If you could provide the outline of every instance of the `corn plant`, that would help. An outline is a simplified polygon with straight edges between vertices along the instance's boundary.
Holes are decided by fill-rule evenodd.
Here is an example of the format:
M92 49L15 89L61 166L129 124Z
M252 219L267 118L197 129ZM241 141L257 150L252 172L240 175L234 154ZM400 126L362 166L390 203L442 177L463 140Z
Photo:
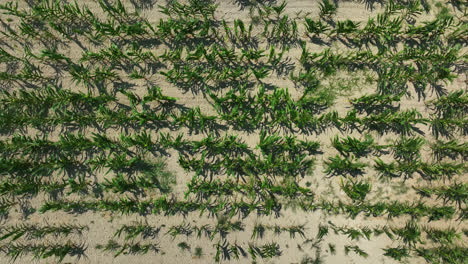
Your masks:
M332 141L332 146L336 148L343 156L349 156L349 153L353 153L357 157L361 157L366 155L376 150L382 149L385 146L380 146L375 143L373 138L367 133L362 140L348 136L348 137L340 139L338 135L334 137L331 141Z
M140 255L144 255L150 252L158 253L160 250L159 245L150 243L130 242L126 242L123 244L119 244L113 240L109 240L105 245L98 244L95 248L107 252L113 252L114 257L117 257L121 255L134 255L138 254Z
M148 225L148 224L140 222L136 222L130 225L125 224L120 227L114 234L114 237L119 237L126 233L125 240L133 240L139 236L140 236L144 239L151 238L155 238L159 233L161 229L161 227L156 228Z
M14 200L3 197L0 200L0 217L2 218L6 216L8 216L9 211L13 206L17 204Z
M422 176L431 179L451 179L455 175L459 175L467 171L467 167L462 163L450 163L441 162L437 163L420 163L420 172Z
M453 137L454 133L458 131L461 135L465 135L467 133L468 129L468 120L465 118L461 117L459 118L451 118L447 119L439 118L435 118L431 120L431 127L433 135L437 138L441 136L449 137L449 138Z
M254 261L257 259L257 256L261 257L262 259L267 258L279 257L282 253L280 250L280 246L276 243L275 242L271 242L260 246L258 246L249 243L249 246L248 251Z
M462 208L462 204L466 205L468 201L468 185L461 183L455 183L449 186L444 186L432 188L416 188L419 192L430 197L433 193L438 199L442 199L445 203L449 202L453 202L457 204L460 209Z
M217 244L214 244L214 245L216 249L216 253L214 259L216 263L220 262L222 256L222 260L228 260L232 258L234 258L238 260L241 256L246 257L247 255L244 249L237 244L237 242L233 244L231 244L225 240L219 240Z
M452 139L448 141L437 140L429 145L432 151L433 156L438 160L440 160L445 157L452 158L450 159L455 159L459 157L464 159L465 160L468 156L468 143L465 142L463 143L455 139Z
M366 258L370 255L369 254L357 246L355 245L356 246L345 245L344 248L345 254L348 255L351 250L360 256Z
M461 239L461 233L457 233L457 231L452 227L445 229L440 229L427 227L423 227L423 229L426 233L427 238L432 241L443 245L452 245L457 242L456 241Z
M319 7L320 11L319 14L320 18L325 19L329 19L334 15L337 13L337 7L332 3L328 0L322 0L320 4L319 2Z
M331 175L341 175L348 174L352 176L355 176L364 172L363 169L368 166L367 164L360 162L355 158L357 157L346 158L342 158L338 155L334 156L336 157L329 157L327 162L326 160L325 163L327 166L326 170L324 172Z
M252 233L251 238L263 238L264 234L266 230L270 230L274 232L274 234L279 235L283 232L287 232L289 233L291 238L295 238L296 234L298 234L303 238L305 238L305 225L293 225L289 226L269 225L265 225L260 223L256 223L253 229Z
M363 181L358 181L348 180L345 184L343 181L343 177L341 180L341 187L346 194L350 198L354 201L363 201L368 193L371 191L372 186L370 183Z
M369 241L373 232L370 228L366 227L363 227L359 229L354 228L346 226L338 226L333 223L330 221L328 221L329 226L327 226L333 230L335 234L339 234L346 235L352 240L358 240L361 238L365 238Z
M414 133L414 131L418 131L415 126L419 124L426 125L430 122L428 119L422 117L421 113L419 113L416 109L412 109L401 112L394 112L390 110L387 110L377 115L370 115L363 118L362 121L367 128L378 131L378 132L382 133L386 130L390 130L403 135L410 135Z
M32 254L34 259L38 260L53 257L57 258L60 264L66 256L79 256L84 255L85 249L85 245L67 241L66 243L56 244L51 243L43 244L25 244L21 243L9 244L1 249L14 261L23 255Z
M284 15L276 20L267 20L265 24L263 34L270 42L277 43L279 42L284 43L288 43L293 42L297 39L298 33L298 27L297 23L295 19L289 19L288 15ZM271 30L269 29L271 24Z
M366 112L367 114L378 113L386 110L387 109L396 110L400 107L393 106L393 102L399 102L403 94L399 95L386 95L373 94L369 95L366 95L350 100L354 107L359 113Z
M394 259L400 261L403 259L410 257L409 251L408 248L401 246L393 248L385 248L383 249L385 253L383 255Z
M451 246L443 245L443 246L427 248L421 247L415 249L417 255L423 258L428 262L440 262L454 264L459 263L463 263L467 259L468 255L466 248L458 246Z
M348 19L344 21L337 21L336 24L335 29L331 30L330 34L334 34L336 37L340 37L341 35L345 35L346 37L350 37L355 34L358 33L360 23L358 22L354 22Z
M457 90L459 91L452 92L448 94L437 99L426 102L426 105L435 112L436 115L440 117L447 118L460 117L466 115L468 112L468 94L462 90Z
M408 138L404 136L399 139L392 144L392 148L395 158L402 160L409 161L414 160L418 160L421 158L420 151L425 142L424 138L419 137L409 138Z
M201 258L203 255L203 251L201 247L197 247L195 248L195 252L194 254L196 258Z
M405 226L404 228L392 228L392 232L400 238L408 247L413 248L415 247L417 243L422 243L421 237L422 233L421 227L417 225L418 224L413 221L408 221Z
M63 236L68 236L73 234L82 235L83 231L90 229L86 226L78 225L71 225L67 224L55 225L41 226L29 224L18 224L20 225L2 227L0 231L0 240L10 239L10 241L14 241L20 238L24 237L28 239L42 239L48 235L52 235L56 237Z
M192 226L188 223L182 223L182 224L169 227L168 231L167 232L171 237L172 235L172 239L179 235L184 235L187 237L188 237L194 232Z
M234 30L234 40L239 42L242 43L248 43L252 41L252 34L253 24L251 23L248 28L247 28L245 24L242 20L238 19L235 19L233 28ZM225 23L224 22L225 28L227 31L227 27Z
M308 17L304 18L305 22L305 25L307 33L313 37L318 37L319 35L324 33L328 31L329 30L329 26L321 21L320 20L316 21L310 18L306 18Z

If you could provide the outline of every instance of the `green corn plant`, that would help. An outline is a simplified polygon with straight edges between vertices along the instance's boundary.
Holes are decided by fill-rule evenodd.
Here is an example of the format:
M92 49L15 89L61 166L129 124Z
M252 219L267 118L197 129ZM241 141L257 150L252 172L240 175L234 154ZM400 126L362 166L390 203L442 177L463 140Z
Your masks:
M230 221L225 217L220 217L211 235L211 240L213 239L215 234L219 234L221 238L225 239L227 235L231 232L242 231L244 231L244 225L239 221L232 222Z
M276 235L280 235L283 232L287 232L289 233L291 238L295 238L296 234L298 234L303 238L305 238L305 225L293 225L289 226L269 225L265 225L260 223L256 223L253 229L251 238L263 238L264 235L266 230L273 230L273 231Z
M18 8L18 3L16 2L6 2L5 4L1 4L0 7L4 15L5 14L10 15L18 17L24 17L28 16L28 13L19 9Z
M192 108L185 112L178 115L173 115L173 119L174 119L173 123L179 125L184 125L193 131L204 131L206 127L212 127L218 116L206 115L202 113L199 107L193 109Z
M378 171L381 176L386 177L399 177L404 176L404 179L412 178L414 173L418 172L419 173L431 177L438 173L431 169L436 169L430 166L426 166L425 164L418 160L402 161L398 160L387 164L387 163L383 162L379 157L375 161L374 169Z
M159 143L160 144L165 148L167 148L171 147L175 149L179 150L189 145L190 144L188 140L184 139L183 138L183 134L178 134L176 138L173 138L169 133L163 134L165 133L160 132Z
M93 72L89 66L86 67L82 65L72 65L70 70L70 74L74 83L78 85L78 84L83 83L85 87L89 87L92 85L94 85L108 81L115 81L119 79L119 77L116 72L112 71L111 67L104 68L106 67L98 68L100 67L95 68Z
M167 234L169 234L172 238L173 239L179 235L184 235L187 237L191 236L193 233L193 227L188 223L182 223L182 224L169 227Z
M0 185L0 194L4 195L9 194L14 196L18 196L25 195L34 196L38 194L41 188L41 184L34 181L14 181L10 179L4 179L2 183Z
M203 251L201 247L197 247L195 248L195 252L194 254L196 258L200 259L203 255Z
M349 156L349 153L353 153L357 157L361 157L366 155L372 152L372 151L381 149L385 146L379 146L374 143L374 139L369 134L365 134L363 140L355 138L349 137L340 139L337 134L332 140L332 146L336 148L340 153L345 156Z
M12 199L9 199L5 197L2 197L0 200L0 217L2 218L8 216L9 211L13 206L17 204L17 202Z
M176 245L182 250L180 251L188 251L190 252L191 247L185 242L181 242Z
M357 246L355 246L345 245L344 248L345 254L348 255L351 250L360 256L366 258L370 255L369 254Z
M398 140L393 142L392 147L391 147L394 154L395 158L402 160L409 161L414 160L418 160L421 158L420 151L425 142L424 138L420 137L408 138L404 136Z
M426 233L428 239L436 243L438 243L444 245L453 245L457 240L461 239L461 233L457 233L457 231L452 227L445 229L441 229L426 227L422 228Z
M281 14L285 9L287 5L286 1L283 1L280 5L276 6L271 6L272 9L275 13L277 17L280 17Z
M10 244L3 249L6 253L6 255L10 257L13 262L24 255L32 254L34 259L38 260L53 257L57 258L60 264L67 255L74 256L80 256L84 254L85 250L85 245L67 241L66 243L56 244L26 244L20 243Z
M56 237L63 236L67 236L73 234L82 235L83 231L90 229L86 226L78 225L71 225L67 224L55 225L40 226L31 224L19 224L14 226L5 226L0 229L0 240L10 239L10 241L14 241L20 238L24 237L28 239L41 239L48 235L52 235Z
M276 53L274 45L271 45L268 57L268 63L275 67L279 65L280 64L282 59L285 52L289 51L289 48L287 47L283 48L281 52L280 53Z
M262 35L266 37L270 42L277 43L279 42L286 43L294 42L298 36L298 27L297 23L295 19L289 19L288 15L284 15L276 20L268 20L266 21ZM271 24L271 29L269 28Z
M317 239L321 241L326 235L328 235L329 230L328 226L320 224L319 224L317 236Z
M440 160L446 157L453 159L455 159L459 157L463 158L465 161L468 156L468 143L466 142L460 142L456 139L452 139L448 141L436 140L437 141L431 143L430 146L433 156L438 160Z
M223 260L228 260L232 258L239 259L240 256L246 257L247 255L246 253L237 243L231 244L225 240L221 241L220 239L217 244L213 244L216 249L216 253L214 259L216 263L217 263L221 262L221 256Z
M449 118L465 116L468 112L468 94L462 90L457 90L459 91L452 92L448 94L437 99L426 102L426 104L430 109L434 111L437 116L445 118Z
M438 199L441 198L444 200L444 203L451 202L455 202L458 206L460 210L462 208L462 204L466 205L468 202L468 184L458 183L453 183L452 185L448 186L443 186L439 188L433 189L432 192L436 195Z
M325 19L329 19L334 15L337 13L337 7L332 3L328 0L322 0L320 4L319 2L319 7L320 11L319 14L320 18Z
M256 223L254 227L252 232L251 239L254 239L263 238L266 228L266 226L260 223Z
M296 234L298 234L303 238L305 238L305 225L297 225L293 226L290 226L283 229L286 229L289 233L291 238L295 238Z
M271 242L264 245L258 246L255 245L250 243L249 244L248 252L249 252L254 262L255 260L256 262L257 256L258 256L262 258L262 259L267 258L279 257L282 253L280 250L280 246L276 243L275 242Z
M259 69L251 68L251 70L253 74L258 81L267 77L270 75L270 69L267 68L267 67L263 67Z
M344 35L347 37L351 37L351 35L355 34L358 32L360 23L358 22L354 22L348 19L344 21L337 21L336 24L335 28L329 34L333 34L337 37Z
M410 257L409 251L406 247L400 246L399 247L391 248L384 248L384 253L383 255L394 259L400 261L401 261L406 258Z
M260 50L250 49L246 50L242 49L241 51L242 55L240 56L239 60L243 60L241 59L246 58L250 61L257 61L261 58L265 56L263 53L265 52L264 50Z
M143 98L142 104L143 103L147 103L153 101L157 101L160 103L164 104L168 104L176 102L178 99L174 97L167 96L162 94L162 92L161 88L157 86L153 86L153 87L147 89L147 93Z
M457 246L451 246L443 245L443 246L427 248L428 247L419 247L415 249L417 255L423 258L428 262L451 263L449 264L463 263L467 259L468 255L465 247Z
M121 255L144 255L151 251L152 252L157 253L161 250L157 244L148 243L132 242L126 242L123 244L119 244L113 240L109 240L105 245L98 244L95 248L107 252L113 252L114 257L117 257Z
M72 60L67 56L59 53L56 49L51 49L53 50L47 49L43 49L45 50L41 50L40 54L34 57L39 59L45 62L51 60L59 62L65 61L65 65L73 64Z
M329 26L328 25L323 23L320 20L316 21L310 18L306 18L308 17L304 18L305 22L305 25L307 33L313 37L317 37L321 34L323 34L329 30Z
M214 239L213 232L214 232L212 227L208 224L200 226L198 226L194 227L197 237L197 238L201 238L202 234L204 234L204 236L209 238L212 240L213 237Z
M366 195L371 191L372 186L370 183L363 181L357 181L349 180L345 183L343 182L343 178L341 178L341 187L346 194L350 198L354 201L358 201L361 202L365 199Z
M404 228L392 228L392 232L402 240L408 247L413 248L415 247L417 243L422 243L421 237L422 233L421 227L415 222L413 221L408 221L405 226Z
M393 106L393 102L399 102L403 94L397 95L388 95L373 94L369 95L365 95L358 98L352 99L350 101L354 108L360 113L366 112L368 114L379 113L388 109L394 110L398 110L399 107Z
M364 227L359 230L360 229L356 229L346 226L337 226L330 221L327 222L330 224L330 228L336 233L334 234L341 234L346 235L352 240L359 240L361 237L370 240L372 232L372 230L367 227Z
M455 132L459 132L461 135L465 135L467 133L468 129L468 121L465 117L462 117L458 118L435 118L431 120L431 127L433 135L437 138L442 135L442 136L449 137L451 138Z
M464 163L448 163L440 162L438 163L422 163L418 166L420 166L420 174L424 177L431 179L451 179L455 175L459 175L467 171L467 169Z
M234 34L235 40L236 40L242 43L247 43L251 41L252 40L251 33L252 35L253 24L251 23L248 28L246 26L244 22L240 19L235 19L234 22Z
M114 237L119 237L119 238L124 234L126 234L124 238L126 240L124 241L133 240L139 236L140 236L144 239L151 238L155 238L159 233L161 229L161 227L156 228L148 225L148 224L140 222L136 222L130 225L125 224L120 227L114 234Z
M414 126L419 124L426 125L430 122L428 119L422 117L421 113L419 113L416 109L412 109L401 112L395 112L387 110L377 115L370 115L363 118L362 121L367 128L378 131L382 133L387 130L390 130L399 133L403 135L410 135L416 130L418 129Z
M328 166L324 172L331 175L338 175L349 174L353 176L364 173L363 169L369 165L366 164L358 161L355 157L347 158L342 158L338 155L334 156L336 157L330 157L329 156L328 161L323 162Z
M100 187L105 190L112 190L112 192L121 194L125 192L130 191L129 192L138 190L135 183L124 178L123 174L119 174L115 177L110 180L106 178L104 183L100 183Z
M299 140L292 136L281 137L277 134L267 135L267 131L263 130L260 133L260 142L256 145L261 151L263 155L275 154L287 152L291 155L299 155L306 152L309 154L314 154L319 150L320 146L319 142L313 141L305 141Z
M138 17L138 13L134 14L129 13L124 6L120 0L116 1L115 5L107 3L106 1L100 0L98 2L102 10L109 16L120 21L128 21L133 15Z

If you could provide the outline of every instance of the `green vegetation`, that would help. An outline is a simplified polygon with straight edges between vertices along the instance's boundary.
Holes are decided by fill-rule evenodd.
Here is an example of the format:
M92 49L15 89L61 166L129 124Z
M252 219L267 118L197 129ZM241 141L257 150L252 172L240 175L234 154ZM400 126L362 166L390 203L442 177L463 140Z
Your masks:
M321 0L306 9L289 2L236 0L231 3L208 0L168 1L164 4L154 1L94 0L90 2L39 0L35 1L3 1L0 5L0 226L0 257L23 263L27 256L48 262L80 262L89 247L111 257L157 254L164 259L168 248L177 248L178 254L205 262L269 261L288 262L290 253L304 252L301 263L325 263L330 255L344 254L355 262L372 255L359 242L373 240L384 234L393 242L382 247L383 256L408 263L419 257L430 263L464 263L468 257L466 246L462 243L468 231L454 228L468 219L467 142L468 95L462 83L467 61L467 5L458 0L442 2L383 0L377 10L375 1L356 1L355 6L372 12L365 20L339 17L346 11L342 1ZM327 216L342 216L355 220L345 227L332 223ZM328 240L332 233L343 240L339 247ZM365 226L375 220L388 220L384 226ZM221 9L232 4L240 9L232 12ZM97 244L90 233L97 233L103 244ZM319 221L308 221L314 212L321 216ZM386 186L402 186L399 193ZM451 226L440 230L439 223Z

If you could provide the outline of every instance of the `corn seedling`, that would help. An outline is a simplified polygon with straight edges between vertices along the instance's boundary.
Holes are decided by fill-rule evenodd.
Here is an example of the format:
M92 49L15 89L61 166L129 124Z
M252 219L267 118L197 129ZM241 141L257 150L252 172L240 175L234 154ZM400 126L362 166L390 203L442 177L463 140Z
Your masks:
M340 153L345 156L349 156L349 153L353 153L357 157L361 157L366 155L372 152L372 151L382 149L383 146L379 146L374 143L374 139L370 135L366 134L362 140L348 136L349 137L340 139L337 134L332 140L332 146L336 148Z
M331 16L335 15L337 11L337 7L332 3L328 0L322 0L320 4L319 2L319 7L320 11L319 14L320 18L325 19L330 19L331 17Z
M358 161L355 157L347 158L342 158L338 155L334 157L329 157L328 161L324 161L327 166L326 170L324 172L331 175L341 175L348 174L352 176L355 176L364 172L363 169L369 165L366 164Z
M6 253L7 257L8 256L14 261L20 257L28 254L32 254L34 259L38 260L53 257L57 258L59 262L62 262L64 258L68 255L73 256L80 256L84 254L85 249L85 245L79 244L69 241L65 243L55 244L26 244L20 243L10 244L1 249Z
M354 201L363 201L368 193L371 191L372 186L368 182L362 181L358 181L348 180L345 184L343 181L343 177L341 180L341 187L346 194L350 198Z
M452 158L450 159L462 158L465 160L468 156L468 143L463 143L458 141L454 139L447 141L437 140L437 141L430 144L430 147L434 156L437 160L440 160L445 157Z
M95 248L107 252L115 252L113 257L117 257L120 255L142 255L146 254L150 252L158 253L160 250L158 244L134 242L129 243L119 244L113 240L109 240L105 245L98 244Z
M82 235L82 231L88 230L88 226L74 225L65 224L59 225L49 225L41 227L36 225L26 224L22 224L20 225L3 227L0 231L0 240L10 239L10 241L14 241L18 239L23 237L27 239L42 239L48 235L52 235L55 237L73 235L71 234Z
M355 246L345 245L344 248L345 254L347 255L352 251L358 255L362 257L366 258L370 255L369 254L357 246Z
M399 247L391 248L385 248L383 249L385 253L383 255L394 259L400 261L401 261L406 258L410 257L409 251L406 247L400 246Z

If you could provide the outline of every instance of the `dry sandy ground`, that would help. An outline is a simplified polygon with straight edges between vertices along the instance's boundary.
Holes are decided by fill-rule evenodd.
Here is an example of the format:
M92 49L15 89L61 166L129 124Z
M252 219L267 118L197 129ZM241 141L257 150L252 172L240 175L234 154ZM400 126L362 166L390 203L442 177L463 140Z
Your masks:
M191 213L186 216L171 216L151 215L145 216L87 212L77 215L60 212L34 213L26 217L22 215L18 207L12 210L8 218L3 221L2 225L12 225L22 223L69 223L86 225L90 229L82 235L58 240L64 242L68 239L73 241L86 243L87 247L85 254L80 260L75 257L66 257L64 263L187 263L214 263L215 248L218 238L211 240L205 237L197 238L194 233L188 237L179 236L173 240L166 232L164 227L156 238L144 241L159 244L161 251L155 254L121 256L114 258L111 254L95 249L96 244L105 244L121 225L141 221L156 227L162 225L169 226L184 223L199 226L206 224L215 225L218 220L205 214L200 217L199 212ZM279 217L257 216L253 213L241 220L245 231L229 233L227 241L236 242L244 249L248 248L248 243L261 244L274 241L279 243L282 253L280 257L267 260L258 259L258 263L299 263L307 256L314 257L319 254L324 263L396 263L391 259L383 255L383 248L399 245L383 235L374 237L369 241L362 239L358 242L352 241L344 235L337 235L332 232L314 249L306 239L299 236L292 238L285 232L278 236L271 231L267 231L263 239L251 239L252 230L255 223L285 226L296 224L306 224L306 237L313 241L317 234L319 224L326 224L329 220L338 226L363 227L394 226L403 227L408 217L392 219L359 216L355 220L342 216L331 216L319 211L305 213L301 210L283 209ZM337 199L346 200L346 196L339 186L339 177L330 178L325 174L323 161L339 153L331 146L330 139L336 135L344 136L348 135L359 136L358 132L346 134L336 129L330 129L320 134L296 135L299 139L316 140L321 143L322 155L318 155L314 172L299 181L302 186L309 182L315 193L329 200ZM410 186L422 183L421 179L415 178L402 183L401 178L384 183L377 180L376 174L370 166L363 177L372 181L373 189L370 199L375 200L397 199L403 201L413 201L418 198ZM163 75L155 74L150 79L162 88L164 94L179 98L179 103L189 107L199 106L204 113L215 114L214 109L201 94L184 93L175 86L167 83ZM372 10L363 3L340 1L337 16L340 20L349 19L363 22L382 10L377 3ZM178 164L178 153L171 150L166 158L169 170L175 173L177 182L173 189L173 194L181 199L187 188L186 184L194 174L185 172ZM230 22L237 18L249 21L248 9L232 1L219 1L215 17ZM338 97L332 109L342 114L351 108L348 99L371 93L375 88L375 84L369 85L360 80L353 90ZM318 17L318 1L290 0L285 11L291 15ZM264 82L288 89L296 99L303 92L294 86L287 76L274 75ZM157 7L163 1L140 1L146 3L140 12L152 23L157 23L162 16ZM401 101L401 109L415 108L426 116L430 115L422 100L418 100L415 96ZM253 149L259 140L258 131L251 133L231 129L225 133L236 134ZM424 217L420 223L441 228L446 227L467 228L466 223L442 220L429 223ZM74 60L81 56L82 49L71 42L60 49ZM370 255L365 259L352 252L347 256L342 248L346 245L357 245ZM447 90L466 89L466 75L461 74L454 82L446 86ZM300 47L292 47L286 56L297 65L301 52ZM72 86L70 76L65 75L60 78L64 87L70 86L74 90L86 91L83 87ZM380 135L372 133L377 142L383 144L397 136L393 134ZM31 206L36 209L49 197L39 196L31 200ZM188 139L201 139L203 134L189 134L186 129L170 133L178 134L182 132ZM92 11L99 14L101 10L94 1L79 1L79 3L88 5ZM132 81L135 85L135 93L143 95L146 90L145 83ZM252 263L251 258L243 258L221 261L225 263ZM435 140L428 127L421 127L425 139L429 141ZM191 247L190 252L180 250L176 244L186 241ZM308 43L308 47L313 52L322 50L327 47ZM162 54L167 47L161 45L151 50L157 55ZM105 134L118 137L122 131L110 128ZM99 181L112 176L99 171L95 176ZM203 249L203 256L199 258L195 257L194 252L197 245ZM31 263L31 256L22 256L16 263ZM52 139L56 139L62 131L58 129L50 133ZM407 263L425 263L421 258L411 258ZM336 245L336 254L329 252L328 244ZM31 127L26 133L32 135L41 133ZM430 19L433 13L423 14L419 20ZM430 159L429 150L423 149L424 159ZM368 157L361 160L371 165L374 157ZM7 263L10 259L0 255L0 263ZM40 263L55 263L52 259L36 261ZM334 43L336 49L345 49L345 46ZM391 159L391 154L381 157L387 161ZM149 131L156 138L160 131ZM55 237L47 237L46 241L57 241ZM98 131L94 129L87 129L86 134ZM344 73L345 78L352 78L352 74ZM119 97L124 104L129 102L123 97ZM105 45L88 48L97 50ZM130 3L125 3L130 9L134 6ZM42 48L35 45L34 50L38 51ZM427 101L436 96L429 94ZM304 30L301 24L300 32ZM160 196L155 192L154 197Z

